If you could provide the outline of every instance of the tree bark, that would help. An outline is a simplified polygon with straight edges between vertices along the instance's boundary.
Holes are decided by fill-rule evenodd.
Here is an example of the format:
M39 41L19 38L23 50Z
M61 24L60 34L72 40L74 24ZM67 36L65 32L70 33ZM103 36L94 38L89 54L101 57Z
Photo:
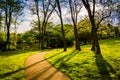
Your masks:
M67 49L66 43L65 34L63 27L64 27L63 22L61 9L60 5L60 1L58 0L56 0L57 5L58 7L59 15L58 15L60 19L61 23L61 29L62 35L63 39L62 37L64 46L64 51L68 50Z
M10 11L11 7L8 9L6 9L5 14L5 21L7 28L7 39L5 45L5 49L9 49L10 41L10 29L11 21L12 15L11 17L12 13ZM9 13L9 14L8 15L8 13Z
M63 27L64 27L63 24L62 16L60 16L61 23L61 27L63 39L64 47L64 51L66 51L66 42L65 35Z
M46 32L46 24L47 24L48 20L50 17L53 11L54 11L55 7L57 7L55 6L55 3L52 8L50 6L52 0L48 0L48 3L45 0L42 0L41 4L42 3L42 10L43 10L43 21L42 24L40 24L40 16L39 16L39 5L38 4L39 4L39 0L34 0L35 3L35 6L36 6L37 17L38 16L38 28L39 28L39 34L40 36L39 36L39 45L41 49L44 49L46 47L44 46L44 37ZM47 3L47 6L46 6L46 3ZM50 10L50 9L52 9Z
M91 33L92 37L92 49L96 51L96 54L101 54L101 52L98 40L97 35L97 26L95 25L95 21L94 16L95 18L94 14L95 16L95 2L96 4L95 0L93 0L93 11L91 11L90 5L88 0L82 0L83 3L88 13L89 19L91 23L92 29L92 33L91 31L92 35Z
M39 36L39 43L38 48L41 49L41 28L40 19L38 6L38 0L34 0L35 2L36 10L38 22L38 26Z
M97 30L94 19L93 17L89 15L90 20L92 27L92 49L90 50L94 49L92 50L96 51L96 54L101 54L101 52L98 40L97 34Z
M74 26L74 32L76 45L76 50L80 50L79 51L81 50L79 40L78 36L77 27L75 23Z
M79 51L81 50L80 45L79 39L78 36L77 24L77 20L78 12L80 12L76 10L77 6L75 3L72 3L72 0L69 0L69 4L71 13L71 16L73 24L74 30L75 42L75 46L76 50L80 50ZM72 4L73 4L73 5L72 6ZM81 10L81 7L80 8Z
M93 28L92 26L91 33L91 38L92 46L91 50L94 51L95 51L95 41L93 39Z

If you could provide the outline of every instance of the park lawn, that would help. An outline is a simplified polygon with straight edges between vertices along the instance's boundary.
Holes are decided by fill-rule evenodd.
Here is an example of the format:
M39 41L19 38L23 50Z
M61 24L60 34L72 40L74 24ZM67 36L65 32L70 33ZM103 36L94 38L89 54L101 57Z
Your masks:
M102 54L100 55L96 54L90 50L91 46L92 45L89 45L81 46L82 51L75 51L75 49L73 48L67 48L69 49L65 52L63 52L63 49L57 49L53 50L49 53L45 55L45 57L50 63L61 71L68 75L72 80L120 80L120 40L110 39L112 40L104 40L100 41L101 51L102 49Z
M41 52L41 51L28 50L24 51L26 50L17 50L15 51L10 51L4 52L0 52L0 80L25 80L24 67L24 63L26 58L31 55Z

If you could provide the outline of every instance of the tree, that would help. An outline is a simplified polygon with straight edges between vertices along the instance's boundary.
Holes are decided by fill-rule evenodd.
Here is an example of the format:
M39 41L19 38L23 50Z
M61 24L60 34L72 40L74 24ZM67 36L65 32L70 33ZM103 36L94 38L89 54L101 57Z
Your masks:
M63 21L61 8L60 4L60 0L55 0L57 5L58 10L54 10L56 11L58 16L59 16L61 24L61 27L62 37L64 45L64 51L68 50L67 49L66 45L66 41L64 29Z
M78 14L79 13L81 8L82 8L82 3L81 5L80 0L69 0L69 2L68 0L69 4L71 15L72 20L74 28L74 32L76 45L75 47L77 48L75 49L80 51L81 50L80 45L79 39L78 36L77 24L77 20Z
M119 35L119 31L118 27L114 27L115 36L117 39Z
M89 19L91 23L92 29L92 42L94 46L94 49L96 49L96 53L99 54L101 54L101 52L98 40L97 35L97 28L95 22L95 7L96 1L94 0L92 1L93 5L92 8L93 6L93 10L92 12L90 4L88 0L82 0L83 4L86 9L88 13Z
M20 11L23 7L23 2L20 0L1 0L0 3L2 3L1 8L4 12L5 21L5 25L7 28L7 39L5 44L5 48L9 47L7 48L9 48L10 40L10 29L12 21L12 18L14 14Z
M0 32L2 28L2 11L0 9Z
M22 13L23 7L22 9L18 11L14 14L13 13L12 22L14 26L13 27L14 34L13 41L12 42L15 48L17 47L17 30L19 25L21 24L22 20L19 20L20 16L23 15L23 11Z
M34 13L37 15L38 23L39 37L39 45L40 47L39 48L43 49L44 47L44 38L46 31L46 25L49 19L55 8L55 2L52 0L40 0L42 1L38 0L34 0L35 4L35 10L34 7L31 7L31 9L33 12ZM40 12L41 14L42 12L43 18L42 15L40 18ZM50 4L54 5L52 6L52 8ZM41 10L41 12L39 11ZM42 25L41 23L42 21ZM41 18L42 17L42 20Z
M92 46L91 50L95 51L95 49L97 54L101 54L101 52L98 40L97 35L97 31L101 22L105 19L111 16L111 14L113 10L112 8L114 7L114 0L113 2L110 0L105 1L107 0L101 0L95 1L97 0L90 1L86 0L82 0L83 3L88 13L89 18L92 26L91 34L92 38ZM101 6L102 8L102 10L98 9L100 10L96 11L96 4ZM91 8L90 4L93 4ZM97 21L96 19L97 17Z
M35 8L38 21L38 25L39 37L39 44L38 48L41 48L41 43L40 45L41 41L41 26L40 21L39 8L39 0L34 0L35 4ZM31 10L33 10L32 8Z

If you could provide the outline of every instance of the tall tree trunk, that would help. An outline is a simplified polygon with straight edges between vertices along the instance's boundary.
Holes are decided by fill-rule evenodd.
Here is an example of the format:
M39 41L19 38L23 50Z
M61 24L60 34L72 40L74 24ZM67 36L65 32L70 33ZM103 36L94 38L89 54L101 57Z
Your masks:
M92 27L92 46L93 48L96 52L96 54L101 54L101 52L98 40L97 34L97 30L94 19L93 17L89 15L90 20Z
M75 46L76 50L80 50L79 51L81 50L80 45L79 39L78 36L77 23L77 18L78 14L80 11L80 9L83 7L79 7L79 10L76 9L78 6L77 7L76 3L72 3L76 1L74 0L75 1L69 0L69 4L71 13L71 16L73 24L74 30L75 42Z
M10 10L8 13L7 9L5 12L6 16L5 19L6 17L5 21L7 28L7 39L5 45L5 50L6 48L9 49L10 41L10 29L11 21L11 17L12 13L10 13ZM9 15L7 14L9 13Z
M38 6L38 0L34 0L35 2L36 9L38 22L38 26L39 36L39 43L38 48L41 49L41 28L40 19Z
M95 48L96 54L101 54L100 46L98 40L97 35L97 31L98 30L94 29L93 34L93 44Z
M42 29L41 40L41 49L44 49L44 31L43 33L44 30L43 29L44 25L42 23Z
M42 25L41 47L43 49L46 47L44 46L44 38L46 33L46 25L47 25L48 20L47 21L44 20ZM46 17L46 16L45 16ZM45 19L45 18L44 19Z
M66 48L66 44L65 33L63 27L64 27L63 24L62 16L60 16L61 24L61 28L63 40L64 46L64 51L68 50Z
M44 39L45 31L46 27L45 29L47 22L44 20L46 19L46 15L44 15L44 19L42 23L42 28L41 41L41 49L44 49L45 45L44 47Z
M79 51L81 50L79 41L77 28L76 24L74 22L74 32L76 45L75 44L76 50L80 50Z
M92 33L91 31L92 35L91 33L92 37L92 49L96 51L96 54L101 54L101 52L98 40L97 35L97 26L95 24L95 18L94 20L95 14L95 6L96 2L97 1L93 0L93 11L91 11L91 6L90 8L89 0L82 0L83 3L88 13L89 19L91 23L92 29Z
M66 41L65 37L65 33L63 27L64 27L63 22L61 9L60 5L60 1L58 0L56 0L57 5L58 7L59 15L58 15L60 19L61 23L61 29L62 35L63 39L62 37L64 46L64 51L68 50L67 49Z
M46 24L47 24L48 20L50 17L56 6L55 4L52 6L52 8L50 7L50 4L51 4L52 0L48 0L48 2L45 1L45 0L41 0L41 1L40 0L34 0L35 3L35 6L36 6L37 17L38 16L38 28L39 28L39 35L41 36L39 37L39 43L41 43L41 44L39 44L41 48L41 49L44 49L45 46L44 46L44 37L46 32ZM39 4L39 1L42 3L42 10L43 10L43 22L42 22L42 25L40 25L39 6L38 4ZM47 2L47 5L46 5ZM41 1L42 1L42 2ZM50 10L51 9L51 10Z
M92 46L91 50L94 51L95 51L95 41L93 39L93 28L92 26L91 33L91 38Z
M8 24L7 26L7 37L6 44L6 48L10 49L9 48L9 46L10 40L9 42L10 38L10 28Z
M40 25L40 19L39 14L37 14L38 20L38 25L39 37L39 44L38 48L41 49L41 25L40 27L41 23Z

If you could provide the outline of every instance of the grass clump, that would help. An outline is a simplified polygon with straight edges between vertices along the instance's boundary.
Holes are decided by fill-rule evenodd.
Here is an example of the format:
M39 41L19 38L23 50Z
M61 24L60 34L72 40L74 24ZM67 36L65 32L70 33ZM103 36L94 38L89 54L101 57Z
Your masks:
M17 50L15 51L10 51L4 52L0 52L0 80L25 80L24 67L24 63L26 58L31 55L37 53L41 51L25 50L27 51L21 50Z
M101 42L100 40L101 51L102 49L102 54L96 54L90 50L91 46L89 45L82 46L82 51L75 51L75 49L71 48L70 48L65 52L64 53L62 49L56 49L45 55L45 58L54 66L66 74L73 80L119 80L120 78L120 40L102 40Z

